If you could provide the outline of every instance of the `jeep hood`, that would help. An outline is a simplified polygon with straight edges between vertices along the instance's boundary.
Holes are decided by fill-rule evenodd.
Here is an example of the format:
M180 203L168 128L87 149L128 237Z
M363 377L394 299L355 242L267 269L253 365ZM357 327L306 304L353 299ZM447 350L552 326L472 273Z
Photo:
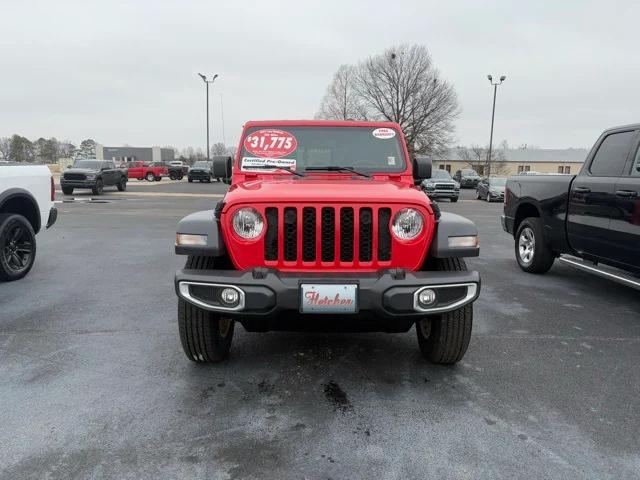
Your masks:
M369 179L337 178L299 178L294 179L254 180L231 186L225 198L226 207L237 204L272 203L311 203L318 202L392 204L390 203L426 205L430 203L425 194L419 189L404 183L386 180Z

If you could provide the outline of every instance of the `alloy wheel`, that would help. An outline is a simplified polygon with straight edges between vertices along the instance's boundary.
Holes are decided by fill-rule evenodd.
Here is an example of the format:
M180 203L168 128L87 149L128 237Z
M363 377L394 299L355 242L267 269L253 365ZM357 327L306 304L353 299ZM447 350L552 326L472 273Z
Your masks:
M17 274L29 266L33 252L33 245L30 233L24 226L18 224L10 227L5 238L5 244L3 248L3 257L7 266Z
M518 242L518 249L520 258L524 264L528 264L533 261L535 245L535 236L532 229L526 226L521 232Z

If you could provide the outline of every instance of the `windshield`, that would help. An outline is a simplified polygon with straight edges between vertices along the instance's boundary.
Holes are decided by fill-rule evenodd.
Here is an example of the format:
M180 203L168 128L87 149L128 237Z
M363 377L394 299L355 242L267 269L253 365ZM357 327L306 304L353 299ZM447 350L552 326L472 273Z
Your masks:
M403 172L406 168L405 159L398 136L394 130L387 128L359 127L342 127L294 126L296 127L268 128L254 127L249 129L244 140L241 153L241 171L251 171L251 166L268 166L285 167L301 172L305 171L308 167L350 167L360 172L384 173ZM277 172L277 170L266 170L266 172ZM265 170L253 169L263 173Z
M468 169L462 170L462 175L472 177L478 177L479 175L474 170Z
M205 161L198 161L194 163L193 167L202 168L209 168L209 162Z
M449 173L445 170L436 170L432 172L432 177L433 179L446 180L451 180L451 177Z
M505 178L491 178L489 181L490 185L493 186L505 186L506 184L507 179Z
M96 169L96 170L101 168L102 163L101 161L91 160L80 160L75 162L74 167L75 168L92 169Z

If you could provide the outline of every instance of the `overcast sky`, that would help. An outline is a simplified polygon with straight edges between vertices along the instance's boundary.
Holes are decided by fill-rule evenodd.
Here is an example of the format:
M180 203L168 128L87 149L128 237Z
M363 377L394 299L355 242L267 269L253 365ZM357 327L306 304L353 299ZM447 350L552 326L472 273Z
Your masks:
M526 143L548 148L588 147L605 127L640 121L640 72L637 37L640 2L536 1L525 7L525 2L429 1L287 1L142 1L121 2L0 0L0 137L17 133L32 138L53 136L77 142L88 136L105 145L147 145L201 146L205 144L204 86L196 73L219 74L212 93L212 142L222 140L221 95L224 103L225 141L235 146L244 120L312 118L334 72L341 63L353 63L401 43L422 43L428 48L440 73L456 87L462 112L456 124L457 144L488 144L492 94L486 75L507 75L507 81L498 89L495 141L507 140L511 147Z

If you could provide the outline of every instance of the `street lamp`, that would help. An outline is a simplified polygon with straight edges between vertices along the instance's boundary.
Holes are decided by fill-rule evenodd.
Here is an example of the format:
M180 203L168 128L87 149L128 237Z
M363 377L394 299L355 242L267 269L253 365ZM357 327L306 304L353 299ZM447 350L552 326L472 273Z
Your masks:
M497 90L497 86L503 83L507 76L502 75L499 80L499 82L494 82L492 76L493 75L487 75L488 80L494 87L493 105L491 122L490 141L489 145L487 163L488 169L487 176L489 176L491 172L491 164L492 144L494 125L495 109Z
M198 72L198 74L206 85L206 120L207 128L206 126L207 132L207 160L210 160L210 142L209 138L210 134L209 123L209 84L213 84L215 80L218 76L216 73L209 81L206 76Z

